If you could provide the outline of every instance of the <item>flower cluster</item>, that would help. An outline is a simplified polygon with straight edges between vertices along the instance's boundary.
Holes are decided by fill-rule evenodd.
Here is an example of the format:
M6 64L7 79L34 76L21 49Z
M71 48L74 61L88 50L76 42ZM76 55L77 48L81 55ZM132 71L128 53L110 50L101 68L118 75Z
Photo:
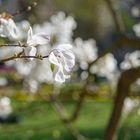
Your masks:
M37 33L34 34L31 25L28 29L27 40L26 38L26 43L21 43L19 42L17 46L23 48L21 52L14 57L19 58L29 58L27 59L32 60L35 58L43 59L44 58L48 58L49 62L53 64L54 65L54 69L53 73L55 81L62 83L66 81L64 80L70 77L70 75L69 74L75 64L75 57L72 51L72 45L68 44L60 44L53 48L47 55L43 56L39 54L38 55L38 50L39 46L45 46L49 43L50 39L50 38L47 34L43 32ZM15 41L19 41L19 40L21 36L21 32L20 30L13 20L13 16L7 13L3 13L1 14L0 15L0 36L6 38L7 38L15 42Z

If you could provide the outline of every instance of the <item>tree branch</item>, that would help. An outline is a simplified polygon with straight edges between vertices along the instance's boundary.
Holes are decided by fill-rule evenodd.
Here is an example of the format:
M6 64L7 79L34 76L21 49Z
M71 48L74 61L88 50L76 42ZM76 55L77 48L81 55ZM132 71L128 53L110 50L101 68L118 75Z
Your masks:
M112 1L110 0L105 0L107 4L111 14L116 28L118 35L124 34L123 33L125 29L124 28L124 26L122 22L121 18L119 14L115 8Z
M18 59L29 58L33 58L42 60L43 59L48 57L48 55L43 56L39 55L33 56L26 56L24 55L20 56L15 54L15 55L7 58L1 59L0 62L6 62L12 60Z
M112 45L112 47L107 48L104 52L97 57L97 59L96 59L92 62L90 63L87 72L88 70L89 76L90 74L90 70L91 66L97 62L97 61L108 53L112 53L116 51L118 49L127 47L131 46L135 46L132 48L139 49L140 49L140 39L138 38L130 38L123 36L121 36L123 37L115 41ZM70 119L68 120L71 121L75 121L78 117L83 104L85 98L87 94L87 86L89 83L89 79L87 78L79 96L79 98L77 102L76 106L72 115ZM122 45L122 46L120 45L121 43Z
M89 77L88 77L85 82L83 86L79 95L79 98L77 102L73 112L71 116L68 120L68 121L72 122L70 121L75 121L78 117L80 113L80 111L82 107L85 100L85 98L88 92L87 91L87 87L89 83Z
M57 100L50 99L52 100L50 102L53 108L59 116L61 120L65 125L66 127L73 136L78 140L87 140L87 138L86 138L79 133L76 129L74 129L71 123L72 122L67 121L67 117L68 119L66 112L64 112L61 106L58 102Z
M140 79L140 65L139 67L130 69L125 71L122 73L118 82L116 94L116 97L114 101L114 107L110 118L109 123L106 130L105 136L105 140L113 140L114 138L115 133L118 125L119 119L120 119L123 106L124 100L127 96L129 93L131 84L137 80L139 77Z
M0 44L0 48L5 47L23 47L18 44Z
M108 53L112 53L119 49L124 48L128 48L129 47L140 50L140 38L129 38L125 36L122 35L121 38L120 38L113 43L112 46L108 48L101 54L93 61L89 64L88 72L89 70L93 64L95 64L97 61Z

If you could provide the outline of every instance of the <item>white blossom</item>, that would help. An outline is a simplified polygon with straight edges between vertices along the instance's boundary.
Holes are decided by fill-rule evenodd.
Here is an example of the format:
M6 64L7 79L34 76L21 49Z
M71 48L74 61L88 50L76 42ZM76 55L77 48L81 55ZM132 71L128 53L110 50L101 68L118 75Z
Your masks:
M73 17L72 16L68 16L66 17L65 13L61 12L58 13L58 14L51 17L50 20L50 21L45 22L42 24L35 24L31 30L31 28L29 29L29 25L30 25L28 21L23 21L18 23L17 25L21 32L20 33L21 41L25 41L26 40L27 30L28 32L28 34L26 46L29 46L25 48L25 55L35 55L37 51L39 55L45 55L52 50L52 47L59 45L57 44L62 44L67 43L71 44L73 40L72 38L73 32L76 26L76 23ZM30 81L37 81L38 83L42 83L46 82L52 84L56 84L54 81L53 75L55 75L55 73L57 70L57 66L55 66L54 74L53 74L51 69L50 66L50 61L49 63L47 59L45 59L41 61L36 60L34 61L27 61L23 60L12 62L14 63L19 75L27 82L30 87ZM48 44L46 48L46 44L37 44L39 43L35 41L39 40L33 37L31 40L31 33L32 35L32 36L37 35L41 32L41 33L45 31L47 34L53 38L52 41L55 37L56 38L55 42ZM65 68L63 68L63 73L65 74L65 78L71 77L69 75L69 71L68 66L65 66ZM40 47L36 47L36 45L43 45ZM68 61L66 58L66 62ZM29 41L32 40L33 40L34 41ZM70 51L69 49L68 52ZM33 32L32 30L33 28Z
M136 36L140 37L140 23L138 23L134 25L133 27L134 33L135 31Z
M137 99L132 99L128 97L124 100L123 113L123 115L127 115L125 116L129 115L129 112L130 114L132 110L139 106L139 100Z
M39 25L40 24L36 24L33 26L33 30L36 32L41 32L45 30L51 37L53 41L52 41L54 45L56 45L64 43L69 43L69 44L73 41L72 37L73 35L73 31L76 27L76 22L72 16L67 16L67 18L64 12L60 12L57 14L52 16L49 22L44 22L43 24Z
M18 37L19 41L23 41L27 39L27 33L30 27L30 25L29 21L25 20L21 21L17 23L16 24L19 30L19 39Z
M2 13L1 15L0 13L0 36L2 37L6 37L12 40L14 40L18 38L19 32L19 31L14 21L13 20L11 15L6 13Z
M75 63L75 57L71 50L72 48L73 47L69 44L62 44L64 45L59 45L50 52L49 57L49 61L53 64L55 65L54 72L54 77L56 81L62 83L66 81L64 80L68 78L71 76L67 73L69 73L73 67Z
M135 17L139 17L140 15L140 10L138 6L133 6L131 10L132 15Z
M137 67L140 66L140 51L135 51L132 53L128 53L125 55L125 59L124 60L120 65L122 69L129 69L133 67Z
M84 70L88 68L88 64L93 61L97 58L97 49L95 40L91 39L84 41L80 38L76 38L75 41L75 47L73 47L73 50L75 54L76 58L76 60L80 63L80 67Z
M3 117L4 118L11 114L12 112L11 102L9 98L7 97L2 97L0 100L0 117Z
M117 62L113 55L113 54L110 53L106 55L98 60L96 64L93 64L90 70L91 73L96 73L97 75L106 77L109 81L110 80L112 85L116 85L119 74L119 71L117 69Z
M34 34L33 36L33 32L31 26L28 32L27 43L27 47L25 49L25 54L28 56L35 56L37 51L36 47L39 45L44 45L48 43L50 39L49 39L48 35L44 34L46 33L42 33ZM33 60L33 58L30 58L30 60Z
M108 54L99 60L97 63L98 70L97 71L100 75L109 77L109 75L110 77L112 73L113 74L113 76L117 66L117 62L113 55L110 53Z

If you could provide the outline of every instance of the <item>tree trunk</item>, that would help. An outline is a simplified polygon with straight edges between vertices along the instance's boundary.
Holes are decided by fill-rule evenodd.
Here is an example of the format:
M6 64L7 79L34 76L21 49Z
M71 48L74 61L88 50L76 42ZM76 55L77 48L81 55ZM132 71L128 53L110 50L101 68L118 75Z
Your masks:
M140 67L136 67L138 68L133 68L125 71L122 73L120 78L118 82L116 93L116 97L114 101L114 105L112 113L106 130L105 136L105 140L114 140L115 136L115 133L118 125L119 119L120 119L123 106L124 100L127 96L129 92L131 84L135 81L140 77Z

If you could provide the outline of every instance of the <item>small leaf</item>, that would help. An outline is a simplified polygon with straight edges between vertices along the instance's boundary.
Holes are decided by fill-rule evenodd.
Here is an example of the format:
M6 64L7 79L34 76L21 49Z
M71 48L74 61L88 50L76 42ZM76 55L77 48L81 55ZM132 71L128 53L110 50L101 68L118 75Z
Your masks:
M54 70L54 64L51 64L51 69L53 73Z

